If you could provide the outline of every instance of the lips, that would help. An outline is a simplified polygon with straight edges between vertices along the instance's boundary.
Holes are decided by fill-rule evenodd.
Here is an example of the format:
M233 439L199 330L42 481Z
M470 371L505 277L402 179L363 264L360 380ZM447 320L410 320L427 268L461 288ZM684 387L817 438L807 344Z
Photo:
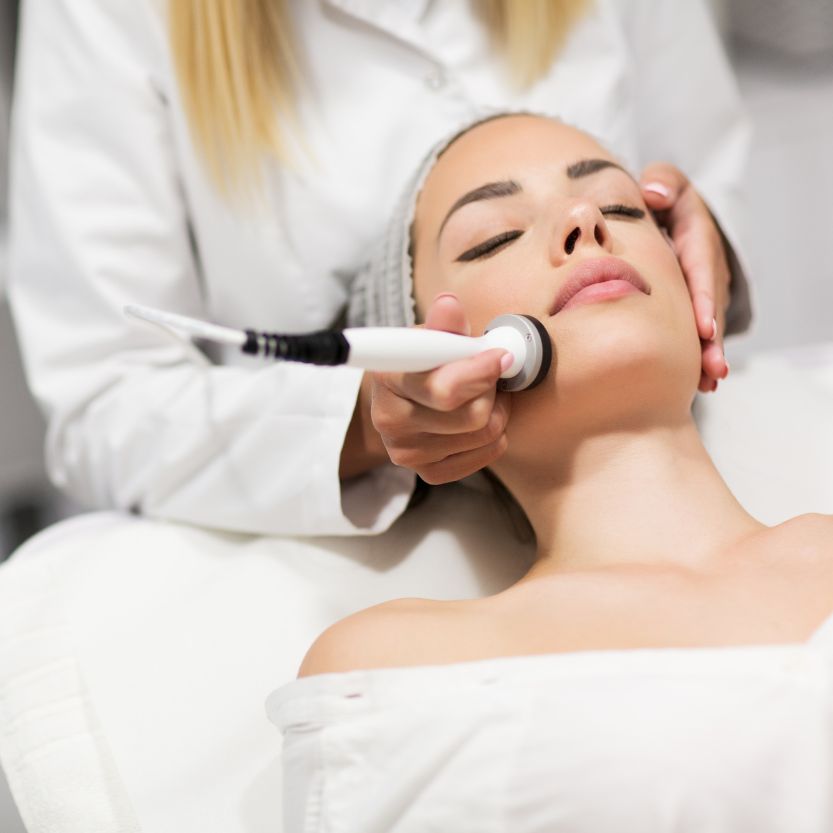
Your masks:
M621 280L629 282L646 295L651 294L651 289L636 269L621 258L611 257L589 259L582 262L572 269L566 281L560 289L548 314L556 315L569 301L572 297L586 287L594 284L612 280Z

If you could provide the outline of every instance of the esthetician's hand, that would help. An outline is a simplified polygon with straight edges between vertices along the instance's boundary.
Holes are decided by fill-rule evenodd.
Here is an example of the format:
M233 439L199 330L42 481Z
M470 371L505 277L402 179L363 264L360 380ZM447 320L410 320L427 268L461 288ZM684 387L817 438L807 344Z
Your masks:
M668 230L672 238L691 296L702 349L702 367L699 390L705 392L716 390L718 380L725 378L729 371L723 352L723 340L726 313L730 298L730 271L727 261L724 239L707 206L682 172L673 165L665 163L655 163L646 167L641 176L642 193L648 207L657 213L658 219Z
M431 484L439 484L458 480L487 466L503 454L507 446L505 431L510 412L510 393L496 391L503 357L511 364L511 353L497 348L471 357L453 362L431 371L416 373L371 373L371 419L393 463L414 470L422 479ZM437 297L428 310L424 327L469 335L470 329L463 307L455 295L443 294Z

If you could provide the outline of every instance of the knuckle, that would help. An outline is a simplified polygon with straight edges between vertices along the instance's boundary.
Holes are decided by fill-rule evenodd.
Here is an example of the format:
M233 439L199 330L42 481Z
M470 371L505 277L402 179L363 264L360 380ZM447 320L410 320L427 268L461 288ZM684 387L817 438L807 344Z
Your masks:
M381 433L385 433L393 421L389 410L379 405L375 401L371 403L371 420L375 428Z
M506 417L502 410L496 409L491 412L487 426L489 434L492 439L497 439L503 434L506 427Z
M378 433L384 437L395 437L399 436L401 425L401 421L393 414L388 411L375 412L371 411L371 420Z
M490 421L492 410L492 402L482 396L469 402L466 408L466 417L465 422L468 430L473 431L482 429L488 425Z
M398 466L407 467L407 461L406 463L407 454L401 449L391 445L386 445L386 449L391 462Z
M438 464L430 466L424 467L416 473L429 485L440 485L448 482L455 478L447 476L446 469L442 466Z
M370 415L374 426L379 432L393 435L406 434L409 423L413 415L414 407L409 401L393 394L385 399L375 398L371 401Z
M504 454L508 447L508 440L505 434L484 448L484 455L482 461L478 467L481 468L486 466L497 459Z
M457 407L457 397L455 393L454 388L451 384L443 380L433 380L429 385L428 392L434 409L446 412L453 410Z
M422 462L418 454L412 449L401 447L388 447L388 456L394 464L401 467L413 469Z

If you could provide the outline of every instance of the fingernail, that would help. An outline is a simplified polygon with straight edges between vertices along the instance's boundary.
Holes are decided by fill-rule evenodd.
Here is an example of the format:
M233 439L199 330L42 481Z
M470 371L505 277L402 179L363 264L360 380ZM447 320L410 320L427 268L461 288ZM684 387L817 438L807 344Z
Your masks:
M671 190L663 184L659 182L652 182L642 186L643 190L654 193L665 198L671 198Z
M712 334L710 338L712 341L716 338L717 330L717 323L715 318L713 316L712 323Z
M506 372L510 368L514 361L514 355L508 352L502 356L500 364L501 372Z
M444 292L439 294L434 298L434 302L443 298L452 298L456 299L457 296L452 293L448 292Z
M728 376L730 367L729 368L729 363L724 359L725 368L724 373L722 377L724 379Z
M716 379L713 383L711 390L711 392L715 392L717 389L718 385L718 381Z

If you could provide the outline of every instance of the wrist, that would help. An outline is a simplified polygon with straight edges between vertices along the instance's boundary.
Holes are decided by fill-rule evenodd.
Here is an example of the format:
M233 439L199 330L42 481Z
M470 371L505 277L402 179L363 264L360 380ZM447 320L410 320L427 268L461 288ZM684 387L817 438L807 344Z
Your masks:
M374 427L371 416L372 380L370 374L365 373L362 379L354 411L345 438L340 460L339 475L342 480L357 476L388 462L389 458L381 437Z

